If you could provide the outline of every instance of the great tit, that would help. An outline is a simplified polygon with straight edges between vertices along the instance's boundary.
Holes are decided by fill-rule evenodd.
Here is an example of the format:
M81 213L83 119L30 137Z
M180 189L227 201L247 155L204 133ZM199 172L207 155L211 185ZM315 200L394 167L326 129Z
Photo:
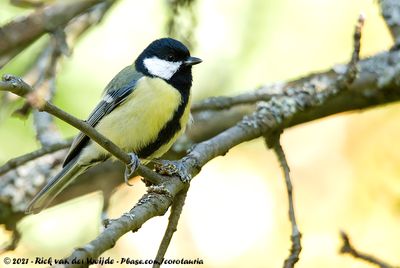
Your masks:
M163 38L154 41L141 53L132 65L126 67L115 76L105 88L102 99L92 112L86 122L125 151L134 153L145 162L163 155L184 131L190 115L190 91L192 84L191 66L203 62L199 58L191 57L188 48L180 42L171 38ZM73 142L63 164L63 169L47 183L33 199L25 211L29 213L37 213L49 205L54 198L79 175L91 167L110 158L111 154L91 140L84 133L79 133Z

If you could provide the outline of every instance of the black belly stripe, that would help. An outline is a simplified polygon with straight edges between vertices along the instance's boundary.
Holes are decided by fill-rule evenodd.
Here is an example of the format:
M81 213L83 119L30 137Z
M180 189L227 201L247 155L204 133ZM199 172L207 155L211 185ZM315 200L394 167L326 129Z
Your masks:
M148 157L155 152L162 146L170 141L173 137L182 127L180 123L180 120L183 114L188 103L189 94L183 94L180 91L182 99L181 103L175 111L172 117L159 132L156 139L137 152L138 157L144 159Z
M188 104L188 103L192 81L191 66L188 67L180 68L170 79L165 81L178 91L181 95L182 100L178 107L175 111L172 117L159 132L156 139L147 145L136 152L139 158L147 158L155 152L162 146L170 141L173 137L182 127L180 124L180 120ZM137 70L142 70L146 74L146 70L143 65L143 64L137 66Z

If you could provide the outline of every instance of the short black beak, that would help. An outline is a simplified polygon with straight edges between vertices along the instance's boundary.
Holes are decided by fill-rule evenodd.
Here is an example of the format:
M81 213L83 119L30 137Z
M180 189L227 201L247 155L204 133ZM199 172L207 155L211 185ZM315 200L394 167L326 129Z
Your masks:
M198 64L202 62L203 61L199 58L193 57L189 57L183 62L184 66L190 66Z

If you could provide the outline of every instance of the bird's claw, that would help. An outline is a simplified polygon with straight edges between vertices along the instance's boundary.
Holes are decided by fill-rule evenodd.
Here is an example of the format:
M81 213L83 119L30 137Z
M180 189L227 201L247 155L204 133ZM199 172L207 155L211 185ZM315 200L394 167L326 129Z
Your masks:
M187 171L185 167L180 161L161 160L157 160L155 161L154 162L154 167L157 173L162 174L160 175L174 176L178 176L181 180L183 182L188 182L191 180L191 176Z
M131 162L127 165L126 166L124 174L124 179L126 184L130 186L132 186L133 185L129 183L129 179L131 178L133 174L139 166L140 162L140 161L136 154L132 153L128 153L131 158Z

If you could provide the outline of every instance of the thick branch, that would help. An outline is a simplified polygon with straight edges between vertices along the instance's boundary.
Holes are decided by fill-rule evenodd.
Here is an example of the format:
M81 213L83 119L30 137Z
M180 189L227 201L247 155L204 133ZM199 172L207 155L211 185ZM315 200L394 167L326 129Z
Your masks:
M3 66L17 54L30 44L47 32L55 31L57 28L66 24L74 17L101 1L99 0L82 0L80 1L75 1L71 3L58 3L47 7L41 8L29 15L25 17L14 20L0 28L0 68Z
M261 87L254 91L245 93L231 97L211 97L192 105L191 110L194 114L196 112L228 109L234 106L255 103L261 101L267 101L274 97L278 97L282 96L283 84L279 83ZM356 78L358 70L357 65L360 59L361 39L362 30L365 20L364 14L360 14L355 29L353 37L353 52L351 56L351 59L342 76L338 78L338 89L343 89L348 87Z
M68 259L70 264L64 266L69 267L87 267L86 260L89 258L96 259L105 251L112 247L121 236L130 231L136 231L149 219L155 216L163 216L171 204L174 198L185 186L178 178L171 178L170 180L166 180L158 186L153 186L149 187L148 191L130 211L119 218L114 220L111 220L104 231L94 240L83 247L75 250ZM72 264L72 259L82 260L82 264Z
M332 97L326 98L335 86L337 79L344 74L340 71L347 69L340 66L326 72L310 75L301 79L279 84L280 91L276 90L273 100L269 101L270 105L277 106L273 103L287 102L292 104L294 110L290 112L292 108L284 107L284 111L277 107L273 107L274 112L269 117L277 113L288 114L285 120L280 122L280 127L288 127L313 120L333 114L351 110L363 109L400 100L400 65L396 65L400 60L400 55L398 51L391 51L382 53L369 59L359 61L359 73L355 82L351 85L349 90L343 91ZM250 113L255 109L254 105L233 106L229 111L215 111L195 113L195 124L189 131L189 137L197 142L213 136L231 127L242 117ZM31 88L22 82L0 81L0 89L26 94ZM229 142L231 138L228 134L227 138Z
M281 97L274 97L270 101L260 104L256 112L244 118L241 122L210 139L196 145L180 162L192 176L196 175L207 162L216 157L224 154L231 148L243 142L251 140L261 136L268 136L278 130L340 112L370 107L377 105L400 100L400 84L400 71L394 71L389 75L384 75L383 72L400 69L397 65L391 65L398 61L400 55L396 52L382 54L372 59L362 61L359 75L349 89L341 92L337 95L332 93L338 91L335 87L340 75L332 71L326 73L314 75L284 85ZM94 240L85 246L85 250L75 251L72 256L85 258L90 257L96 258L103 252L113 246L116 240L130 230L136 230L148 219L155 216L164 214L168 208L176 194L183 189L184 185L179 179L175 177L161 184L162 189L167 189L169 198L164 194L160 195L144 196L138 206L134 207L129 214L134 217L124 216L112 222L113 229L108 232L108 228ZM375 67L380 68L371 68L371 64ZM144 205L148 209L142 209Z
M367 108L400 100L400 56L397 50L380 54L369 59L364 60L359 63L360 70L357 78L348 90L342 91L337 94L337 81L343 74L343 67L337 67L327 72L311 75L301 79L286 83L280 84L280 94L259 105L257 111L251 115L244 118L241 122L212 138L197 145L181 162L185 164L189 173L195 175L204 164L219 155L223 155L231 148L245 141L251 140L263 135L268 135L274 131L327 116L333 114L345 111ZM162 203L163 199L151 198L153 210L140 210L140 217L118 219L117 232L103 233L97 239L93 249L97 256L112 246L114 243L103 243L105 239L110 239L115 242L124 232L134 226L141 226L148 218L165 213L170 203ZM4 89L23 94L29 93L29 87L22 82L9 81L0 83L0 89ZM177 179L170 179L168 186L172 197L183 188L183 184ZM101 248L97 248L97 244L102 244ZM92 244L87 248L93 248Z
M400 44L400 2L397 0L380 0L381 10L382 15L385 20L388 27L393 38L393 39L397 45Z

